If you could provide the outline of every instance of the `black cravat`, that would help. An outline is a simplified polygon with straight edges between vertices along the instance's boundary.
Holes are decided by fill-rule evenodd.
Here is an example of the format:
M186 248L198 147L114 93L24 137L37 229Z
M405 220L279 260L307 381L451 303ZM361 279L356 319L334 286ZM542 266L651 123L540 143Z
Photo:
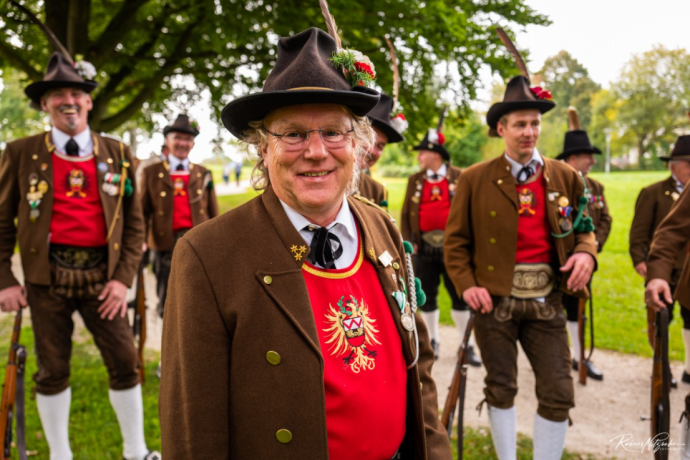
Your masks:
M518 173L516 178L518 182L519 183L523 183L527 180L534 174L534 170L529 166L524 166Z
M72 138L71 137L67 143L66 142L65 149L68 156L79 156L79 147L76 141Z
M180 163L180 164L177 165L176 170L179 171L183 171L185 170L184 165Z
M439 174L435 173L434 173L428 177L432 180L438 180L439 178Z
M314 265L318 265L327 269L335 269L335 260L339 258L343 252L342 245L338 237L331 233L327 228L321 227L308 226L304 228L315 233L310 246L310 252L307 259ZM331 242L337 243L338 247L334 253L332 249Z

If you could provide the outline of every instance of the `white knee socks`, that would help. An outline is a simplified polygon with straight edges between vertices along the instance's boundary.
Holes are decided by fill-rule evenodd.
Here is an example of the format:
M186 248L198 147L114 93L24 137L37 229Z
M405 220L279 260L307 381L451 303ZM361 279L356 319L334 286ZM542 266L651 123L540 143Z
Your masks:
M560 460L562 456L564 448L566 434L568 425L568 421L556 422L550 421L542 417L538 414L535 414L533 437L533 460Z
M71 399L71 389L68 388L62 392L55 395L44 395L37 393L36 397L37 407L43 428L50 451L50 460L72 460L73 457L69 442L68 428Z
M439 330L439 323L440 311L437 309L431 312L422 312L422 317L427 327L430 336L430 340L434 340L437 344L440 343Z
M469 310L465 311L451 310L451 315L453 320L459 331L460 335L460 340L463 340L466 328L469 321L470 314ZM469 340L468 345L473 347L473 333L472 333Z
M508 409L501 409L493 407L487 404L489 421L493 443L497 456L499 460L515 460L517 448L516 419L516 410L514 406Z
M569 332L570 336L571 343L573 348L573 354L572 358L579 363L580 353L579 326L579 323L576 321L567 321L567 328Z
M133 388L126 390L109 390L109 398L118 420L123 439L124 447L123 456L128 460L142 460L148 452L144 437L143 418L143 404L141 386L138 385Z

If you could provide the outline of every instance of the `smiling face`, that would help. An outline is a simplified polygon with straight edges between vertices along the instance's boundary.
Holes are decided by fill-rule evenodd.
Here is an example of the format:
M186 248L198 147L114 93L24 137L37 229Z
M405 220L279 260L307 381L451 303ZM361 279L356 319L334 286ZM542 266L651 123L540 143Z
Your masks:
M186 133L176 132L173 131L168 133L165 138L165 144L169 154L171 154L180 160L185 160L188 156L195 144L194 139L194 135Z
M596 160L593 154L589 153L581 153L579 154L572 154L566 159L566 163L568 164L581 173L584 177L589 173L593 165L596 164Z
M82 90L77 88L60 88L47 91L41 98L41 109L48 113L53 126L63 132L71 136L74 136L84 131L88 125L88 113L92 108L92 101L90 95Z
M280 138L269 134L267 147L261 152L273 188L278 198L311 221L319 225L333 220L340 209L345 192L353 173L355 158L355 142L351 134L345 136L342 141L334 143L324 142L318 132L311 132L307 140L300 144L291 145ZM330 132L346 132L354 127L355 121L341 106L329 104L308 104L277 109L269 114L264 121L265 130L275 134L281 134L319 130L325 130L324 136Z
M497 125L497 132L504 140L508 156L521 164L525 164L531 159L539 137L541 128L541 113L535 109L527 109L508 113Z
M370 148L369 153L369 157L367 163L367 167L372 167L380 158L384 149L388 142L388 138L382 131L375 127L372 127L376 135L376 141L374 145Z

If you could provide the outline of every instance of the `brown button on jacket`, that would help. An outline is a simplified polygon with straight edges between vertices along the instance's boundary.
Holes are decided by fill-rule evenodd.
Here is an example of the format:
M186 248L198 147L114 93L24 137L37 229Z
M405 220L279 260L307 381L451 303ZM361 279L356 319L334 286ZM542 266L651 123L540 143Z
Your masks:
M655 231L661 222L668 214L673 206L678 195L675 179L670 175L668 179L649 185L641 190L635 206L635 212L631 226L629 237L629 250L634 266L647 260L648 254ZM678 269L682 269L686 256L683 252L679 252L674 267Z
M474 165L464 171L460 178L449 216L444 247L444 257L447 270L459 293L477 285L486 288L492 296L510 296L516 258L518 215L518 197L515 180L511 173L509 164L503 154L497 158ZM560 161L544 158L543 174L546 181L546 207L552 233L564 234L560 227L558 203L560 197L566 197L570 205L575 207L570 218L576 218L578 199L585 193L582 179L573 168ZM597 252L593 233L572 233L563 238L554 238L558 259L554 261L555 272L559 274L558 267L564 265L568 257L576 252L586 252L596 259ZM561 285L562 291L566 283L564 279Z
M144 222L148 231L148 241L153 249L159 251L172 251L175 245L173 231L174 188L167 161L163 161L146 167L143 172L143 181L141 191L141 199ZM211 172L201 165L190 163L188 191L192 221L194 226L218 216L218 204L212 180Z
M600 253L604 245L607 240L611 230L612 218L609 212L607 201L604 196L604 186L599 182L588 176L585 177L586 183L592 197L601 197L601 201L590 202L588 206L588 213L592 220L595 228L594 232L597 244L597 248Z
M0 160L0 290L18 284L11 271L10 257L12 256L17 238L26 282L38 285L51 285L48 244L53 202L53 189L52 142L50 132L17 140L8 144ZM106 172L122 174L121 160L129 161L128 176L137 190L132 166L132 157L129 147L116 140L91 131L96 162L99 166L97 187L105 217L106 230L110 229L114 219L116 219L111 237L108 242L108 259L107 278L117 280L130 287L140 260L144 233L139 201L133 196L122 200L121 208L116 216L119 197L109 195L103 191L102 186ZM30 190L29 176L35 174L39 181L45 181L49 186L37 208L41 213L35 222L29 221L30 207L27 196ZM15 228L15 216L18 222Z
M690 239L690 193L686 187L676 205L658 227L653 239L647 263L647 281L658 278L671 282L671 275L679 255L685 256L685 262L675 293L675 298L684 308L690 308L690 257L687 257Z
M387 193L385 187L380 183L371 178L372 177L364 172L361 172L358 187L358 192L357 194L371 201L380 207L383 201L387 199Z
M421 245L421 233L419 227L419 210L421 198L421 192L426 175L426 170L414 174L409 177L401 214L400 228L404 239L418 245ZM449 190L455 188L456 194L458 180L462 172L460 168L448 165L446 177L449 184Z
M179 241L174 251L162 345L164 366L159 399L163 453L166 459L328 459L328 452L323 374L324 364L313 313L302 269L309 248L289 220L273 190L269 188L262 195L235 209L192 230ZM419 363L408 371L407 435L414 459L448 460L452 458L447 434L440 423L436 387L430 373L434 358L423 321L417 315L420 347ZM386 214L352 197L347 199L359 226L366 256L374 264L378 277L371 281L381 283L401 339L405 361L411 364L415 355L413 335L402 327L400 310L391 293L400 289L391 275L407 277L400 234ZM394 258L386 268L377 259L385 250Z

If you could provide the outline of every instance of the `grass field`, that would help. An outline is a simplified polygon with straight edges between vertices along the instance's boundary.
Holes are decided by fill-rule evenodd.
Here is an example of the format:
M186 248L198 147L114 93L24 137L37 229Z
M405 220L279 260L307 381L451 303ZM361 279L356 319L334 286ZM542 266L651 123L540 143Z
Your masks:
M666 177L666 172L632 173L596 174L592 176L606 185L605 193L613 219L612 233L599 259L599 270L594 279L595 317L596 347L651 357L651 350L646 341L646 317L643 305L643 280L634 272L628 252L628 233L638 192L642 187ZM70 436L76 460L89 459L121 459L121 438L116 420L107 397L107 373L88 333L83 332L83 336L75 342L72 363L72 377L73 399L70 423ZM147 382L143 389L146 419L146 437L150 449L160 449L160 431L157 406L158 386L154 365L158 360L158 355L152 352L147 357L148 364ZM486 460L495 458L490 436L485 429L465 429L465 458ZM27 441L29 449L39 451L33 459L48 460L47 445L43 437L34 398L30 397L27 403ZM389 192L390 213L398 221L407 180L383 178ZM24 328L21 341L29 351L27 394L31 394L32 383L30 377L36 369L31 328ZM221 212L225 212L257 196L255 192L249 191L243 194L218 197ZM680 321L674 321L671 328L670 355L673 359L683 359ZM442 324L452 324L450 316L450 300L446 291L442 288L439 300ZM0 324L0 360L6 352L5 338L9 337L11 318L5 318ZM531 459L531 440L520 435L518 459ZM568 453L564 459L587 459L591 457ZM248 177L249 169L245 168L242 179ZM0 371L0 379L4 373L4 366Z

